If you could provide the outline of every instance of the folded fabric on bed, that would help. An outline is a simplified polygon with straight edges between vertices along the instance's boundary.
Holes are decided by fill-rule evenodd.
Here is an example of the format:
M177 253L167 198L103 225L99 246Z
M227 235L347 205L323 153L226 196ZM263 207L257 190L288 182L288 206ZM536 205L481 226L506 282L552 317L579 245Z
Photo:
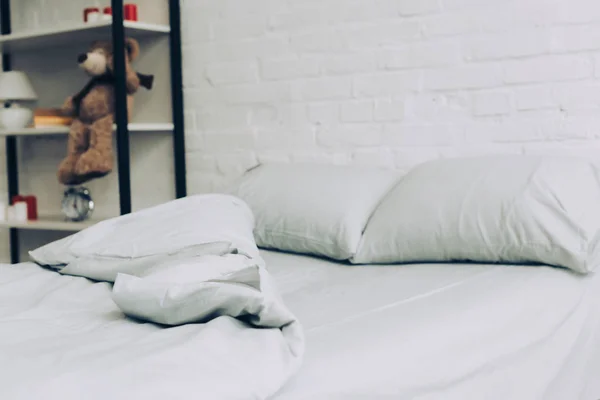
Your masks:
M77 233L34 250L29 253L34 262L44 265L58 265L72 262L79 258L92 256L120 258L136 258L177 252L186 247L204 245L230 246L252 257L258 257L258 250L253 237L254 217L251 210L245 202L233 196L217 194L192 196L176 200L130 214L103 221Z
M229 398L237 390L235 398L267 398L279 390L300 366L304 349L303 333L298 321L281 300L257 251L252 236L253 215L243 201L227 195L201 195L179 200L111 220L83 231L64 240L52 243L32 252L32 257L42 264L49 265L58 273L112 283L112 299L124 314L137 319L173 327L188 324L210 324L218 326L215 321L224 318L236 318L242 325L234 330L224 324L219 335L213 337L215 347L242 345L246 348L262 347L265 366L257 367L256 360L250 359L244 350L224 361L216 354L193 354L189 357L212 358L213 369L204 371L199 369L196 374L208 376L228 369L233 361L237 367L230 371L230 384L239 388L197 388L195 395L200 398ZM240 334L241 329L263 331L264 335ZM266 376L274 367L278 373ZM0 398L5 398L0 386Z
M484 263L533 263L564 267L583 273L593 271L600 262L600 172L597 166L587 160L567 157L495 156L431 161L416 167L406 175L386 197L373 214L366 228L358 251L351 261L355 263L399 263L469 261Z

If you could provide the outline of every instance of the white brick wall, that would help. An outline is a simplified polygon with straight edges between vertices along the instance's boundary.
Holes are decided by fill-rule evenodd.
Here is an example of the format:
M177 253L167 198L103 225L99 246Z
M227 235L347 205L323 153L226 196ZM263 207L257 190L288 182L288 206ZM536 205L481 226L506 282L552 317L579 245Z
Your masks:
M190 192L199 193L217 189L258 162L276 161L379 165L406 170L417 163L437 157L497 153L581 154L592 157L600 156L600 2L594 0L190 0L183 0L184 76ZM94 2L57 0L13 1L23 27L32 26L31 19L80 19L80 8ZM68 13L31 14L28 10L40 4L64 5ZM149 0L139 0L141 8Z
M254 161L304 161L382 165L405 169L430 158L490 153L560 153L594 155L600 144L600 5L596 0L401 0L319 0L259 1L229 0L205 0L184 2L186 32L201 30L210 34L186 35L185 56L199 61L185 70L187 115L193 115L196 123L189 123L188 137L204 137L202 145L189 155L206 161L197 164L206 178L196 182L191 174L189 183L193 192L217 189L232 178L216 166L223 160L241 167L226 169L237 172Z

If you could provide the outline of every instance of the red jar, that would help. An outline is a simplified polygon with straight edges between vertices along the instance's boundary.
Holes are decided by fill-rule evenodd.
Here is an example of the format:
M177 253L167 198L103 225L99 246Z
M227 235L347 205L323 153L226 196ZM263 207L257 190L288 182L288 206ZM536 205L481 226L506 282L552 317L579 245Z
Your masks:
M137 5L135 4L125 4L124 7L124 20L132 21L136 21L138 20L137 9Z

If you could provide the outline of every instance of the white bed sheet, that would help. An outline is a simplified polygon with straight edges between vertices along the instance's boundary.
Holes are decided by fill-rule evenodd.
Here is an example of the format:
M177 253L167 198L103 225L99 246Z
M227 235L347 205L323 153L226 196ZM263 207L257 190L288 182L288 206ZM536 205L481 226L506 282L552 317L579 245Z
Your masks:
M285 302L305 327L306 351L304 363L300 371L277 396L277 400L320 399L471 400L599 400L600 393L600 276L581 277L566 270L546 267L471 265L355 266L343 265L310 257L265 251L261 253L276 280Z

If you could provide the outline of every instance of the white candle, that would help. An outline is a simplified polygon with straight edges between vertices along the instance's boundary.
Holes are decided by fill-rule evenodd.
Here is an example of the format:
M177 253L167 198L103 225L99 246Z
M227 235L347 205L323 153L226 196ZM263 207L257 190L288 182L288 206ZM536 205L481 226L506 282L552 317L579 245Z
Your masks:
M101 20L101 16L100 12L98 12L94 11L87 14L87 21L88 23L92 23L97 22Z
M19 222L25 222L28 220L27 203L23 202L16 202L14 205L14 219Z

